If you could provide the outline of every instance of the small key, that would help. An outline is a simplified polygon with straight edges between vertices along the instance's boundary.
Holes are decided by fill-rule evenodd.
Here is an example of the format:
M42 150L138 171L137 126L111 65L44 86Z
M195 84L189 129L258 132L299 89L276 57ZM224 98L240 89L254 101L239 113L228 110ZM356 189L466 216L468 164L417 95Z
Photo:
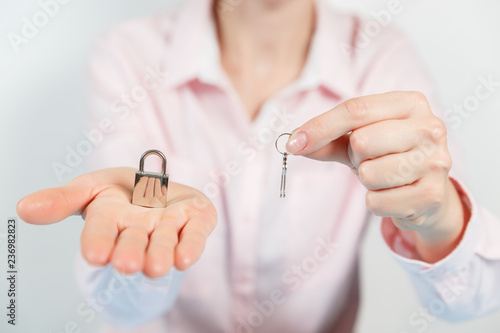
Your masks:
M275 144L276 149L279 153L283 155L283 160L281 177L280 194L280 198L285 198L286 194L286 184L287 164L287 158L288 154L285 150L285 152L280 151L278 147L278 142L281 137L285 135L291 136L291 134L289 133L283 133L276 139Z
M281 179L280 194L280 198L284 198L286 195L285 188L286 190L286 184L287 162L287 155L289 155L285 152L283 155L283 161Z

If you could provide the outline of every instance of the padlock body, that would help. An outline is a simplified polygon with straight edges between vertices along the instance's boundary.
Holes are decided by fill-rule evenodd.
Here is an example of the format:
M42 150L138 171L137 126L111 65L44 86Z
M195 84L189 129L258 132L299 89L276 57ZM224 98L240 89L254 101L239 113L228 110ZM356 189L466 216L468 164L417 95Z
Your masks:
M133 204L145 207L156 208L162 208L167 206L167 192L169 175L159 173L138 171L136 172L134 190L132 200Z
M168 187L168 182L169 176L168 174L164 174L152 172L146 172L136 171L135 179L135 183L134 186L137 185L137 184L141 178L142 177L146 177L157 178L161 180L162 184Z

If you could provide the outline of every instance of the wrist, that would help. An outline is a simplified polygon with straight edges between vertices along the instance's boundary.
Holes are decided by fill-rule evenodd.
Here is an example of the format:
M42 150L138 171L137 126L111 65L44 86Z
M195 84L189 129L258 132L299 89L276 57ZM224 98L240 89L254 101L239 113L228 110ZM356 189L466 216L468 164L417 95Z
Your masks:
M428 227L422 229L414 232L415 244L417 252L423 260L431 263L439 261L453 251L459 243L462 238L468 220L470 216L470 211L462 201L452 181L448 178L445 200L440 210L432 217L432 221L428 225Z

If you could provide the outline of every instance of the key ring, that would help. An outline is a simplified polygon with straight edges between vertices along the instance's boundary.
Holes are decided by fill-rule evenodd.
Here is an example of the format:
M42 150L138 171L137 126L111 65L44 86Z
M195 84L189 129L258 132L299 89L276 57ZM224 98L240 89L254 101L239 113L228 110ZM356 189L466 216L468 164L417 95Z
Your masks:
M286 152L281 152L278 147L278 142L281 137L287 135L290 137L293 134L289 133L284 133L280 135L279 135L275 142L275 147L278 152L282 155L285 156L289 154Z

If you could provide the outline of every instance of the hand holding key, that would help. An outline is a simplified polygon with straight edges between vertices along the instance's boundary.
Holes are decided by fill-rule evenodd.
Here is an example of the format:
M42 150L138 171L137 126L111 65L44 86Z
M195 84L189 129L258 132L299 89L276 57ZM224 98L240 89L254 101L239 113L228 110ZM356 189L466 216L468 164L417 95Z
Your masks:
M334 108L310 120L294 131L287 144L287 152L296 155L301 155L320 160L332 160L345 164L353 170L367 190L366 203L368 209L376 215L390 217L396 227L415 231L416 247L423 259L433 263L443 258L456 247L464 231L469 212L463 204L453 183L449 178L451 159L447 145L446 127L442 120L434 115L425 96L417 92L388 92L390 93L359 97L343 102ZM402 168L405 164L411 166Z
M42 190L27 196L19 201L17 208L19 216L26 222L36 224L48 224L61 221L71 215L80 214L86 220L81 236L81 246L83 257L92 265L102 266L111 263L120 273L131 274L141 271L149 277L156 278L165 275L174 266L180 270L185 270L198 260L204 248L206 240L216 225L217 213L209 199L197 190L180 184L170 182L168 189L168 204L166 208L147 208L131 204L131 200L134 184L135 170L131 168L110 168L81 175L65 185L55 188Z

